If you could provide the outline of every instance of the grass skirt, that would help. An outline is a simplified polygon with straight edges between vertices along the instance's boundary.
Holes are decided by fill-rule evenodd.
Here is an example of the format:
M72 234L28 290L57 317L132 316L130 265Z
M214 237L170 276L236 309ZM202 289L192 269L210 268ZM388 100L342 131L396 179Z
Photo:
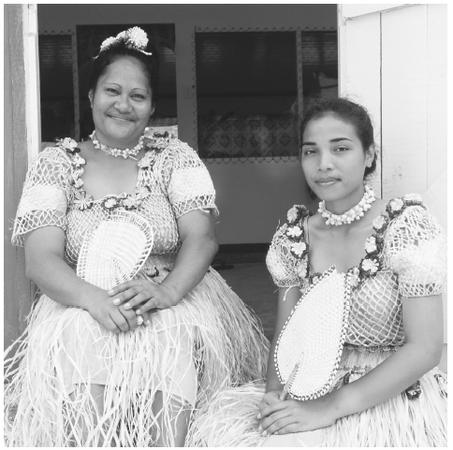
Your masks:
M447 445L447 399L445 375L437 368L424 375L420 380L421 394L416 398L410 399L406 392L365 411L345 417L337 421L334 425L314 431L264 437L258 432L258 421L256 417L264 391L264 383L252 383L217 394L199 413L191 428L191 432L186 442L191 446L229 447L242 446L270 446L274 447L301 446L379 447L383 446L406 447L424 446L429 447ZM345 347L340 368L337 387L341 386L345 378L354 381L389 356L389 352L367 352Z
M171 446L175 444L175 417L187 410L193 417L197 408L204 408L216 392L263 378L267 359L267 342L256 319L215 270L210 269L200 284L175 307L160 311L151 316L151 325L140 327L133 331L117 335L104 329L85 310L65 307L45 296L41 297L30 314L27 327L22 336L6 350L5 365L5 435L7 446L152 446L159 442ZM103 411L96 416L96 406L90 387L97 384L103 387Z

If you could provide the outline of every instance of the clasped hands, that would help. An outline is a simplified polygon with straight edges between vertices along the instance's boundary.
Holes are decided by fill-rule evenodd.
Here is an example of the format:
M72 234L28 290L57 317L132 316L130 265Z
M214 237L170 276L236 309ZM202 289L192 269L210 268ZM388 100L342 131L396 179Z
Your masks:
M104 327L113 332L117 333L130 331L143 324L148 325L150 322L150 316L152 312L159 309L164 309L176 305L180 299L177 294L171 287L164 284L158 284L152 281L141 279L135 279L120 284L116 286L108 291L104 291L97 288L91 288L90 300L88 303L88 310L93 317ZM96 293L93 297L92 289L96 289Z
M259 420L259 429L264 437L274 434L278 435L298 432L309 431L328 426L334 424L337 418L332 400L332 398L328 395L315 400L300 401L289 398L282 399L281 391L268 391L264 396L258 407L257 419Z
M112 303L117 306L122 305L125 310L135 310L136 315L141 315L150 311L158 309L164 309L176 305L178 301L176 292L168 286L164 284L160 284L144 279L135 279L120 284L108 291L108 295L113 298Z

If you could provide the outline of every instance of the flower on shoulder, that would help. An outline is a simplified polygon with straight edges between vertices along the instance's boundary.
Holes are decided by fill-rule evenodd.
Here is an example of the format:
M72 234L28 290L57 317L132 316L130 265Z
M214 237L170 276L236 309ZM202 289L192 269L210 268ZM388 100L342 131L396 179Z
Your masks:
M72 163L76 169L80 169L81 167L82 166L86 164L86 162L84 158L77 153L73 154Z
M396 198L391 200L387 206L387 209L391 217L393 217L398 214L402 211L404 207L404 203L402 199L400 198Z
M376 217L373 222L373 227L376 232L381 233L384 231L387 226L388 222L387 218L383 215L379 215L381 216Z
M67 137L66 138L58 140L58 144L69 152L71 153L75 153L80 152L80 149L78 148L78 144L74 139Z
M117 207L119 206L119 202L117 198L113 196L110 196L106 197L102 200L101 205L104 209L108 210L112 210Z
M291 245L290 250L291 254L297 258L301 258L304 254L306 251L307 246L306 245L304 242L296 242Z
M297 264L296 272L299 278L303 278L302 279L307 277L307 267L308 267L306 259L302 259L298 265Z
M361 262L360 267L361 272L366 276L368 276L376 274L379 269L379 263L376 259L372 258L369 258L365 257Z
M146 153L137 163L137 165L138 167L143 169L148 168L151 166L150 156L152 156L148 153Z
M83 211L92 207L94 203L94 200L92 196L88 196L85 191L78 191L78 192L74 201L75 206L79 209Z
M138 206L136 199L129 195L122 199L122 205L126 208L124 209L131 210L137 208Z
M287 220L291 225L297 222L300 218L300 209L296 206L294 206L288 210L287 215Z
M295 225L287 228L286 233L287 236L292 239L300 237L302 234L303 233L301 228L299 226Z
M75 188L80 189L84 184L83 180L78 176L76 176L76 175L72 177L72 183Z
M378 251L378 246L377 241L375 236L374 235L368 237L365 242L365 250L368 255L375 253Z

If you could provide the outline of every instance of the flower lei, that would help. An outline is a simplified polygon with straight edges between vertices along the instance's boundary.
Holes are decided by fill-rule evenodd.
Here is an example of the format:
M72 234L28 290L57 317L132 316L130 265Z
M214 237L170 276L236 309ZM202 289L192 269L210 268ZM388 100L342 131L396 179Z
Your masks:
M138 51L146 55L150 56L153 54L150 52L146 52L145 50L148 43L148 38L146 33L141 27L135 26L119 33L115 36L111 36L105 39L101 44L99 52L95 59L103 52L114 46L122 43L127 47Z
M109 195L105 196L101 199L95 201L92 195L89 195L83 188L84 184L82 177L86 163L85 159L80 154L80 149L76 141L71 138L65 138L57 141L57 145L68 153L70 157L72 167L70 183L74 187L73 194L74 204L76 208L82 211L89 209L97 202L105 212L111 212L119 208L123 208L127 210L133 210L139 208L145 198L149 196L150 192L148 187L138 186L136 188L135 194L128 194L124 193L116 195ZM168 146L172 137L167 131L161 132L157 131L151 132L147 131L143 136L144 147L147 151L145 155L136 163L140 170L152 170L157 156L160 153Z
M382 269L382 253L384 245L384 235L391 221L403 212L405 208L415 205L423 206L421 197L417 194L408 194L401 197L391 199L388 203L384 212L373 220L373 232L365 241L365 255L357 266L350 268L347 273L350 279L351 285L354 289L360 286L366 278L374 276L378 271ZM309 284L317 282L322 274L318 273L310 274L309 265L309 249L305 239L303 228L303 220L310 214L307 208L302 205L295 205L287 212L287 225L285 233L290 243L289 251L297 261L297 275L302 279L308 280Z

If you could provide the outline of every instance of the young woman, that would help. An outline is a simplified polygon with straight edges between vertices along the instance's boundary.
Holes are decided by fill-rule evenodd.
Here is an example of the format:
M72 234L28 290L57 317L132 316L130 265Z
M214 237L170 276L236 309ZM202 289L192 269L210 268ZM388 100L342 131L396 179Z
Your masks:
M25 246L27 276L38 285L42 293L31 314L25 333L7 352L5 402L6 438L9 446L183 446L194 408L207 402L216 391L264 377L267 344L255 318L220 276L209 266L217 250L214 233L215 191L209 174L196 152L180 140L147 128L154 110L155 56L150 53L146 33L137 26L104 41L94 62L89 94L95 128L90 140L78 143L68 137L42 151L28 173L14 226L13 244ZM144 218L153 230L154 240L150 255L135 278L107 291L81 279L75 273L84 240L101 223L119 211L132 212Z
M265 386L253 384L219 394L199 415L191 441L191 445L226 446L242 445L299 446L446 446L446 395L445 376L436 366L440 360L443 338L441 294L444 280L444 239L440 228L417 195L411 194L386 201L377 199L367 179L376 166L376 155L370 118L364 108L346 99L321 101L306 113L302 126L301 166L308 186L321 201L315 215L302 206L294 206L288 211L287 220L275 233L267 257L267 265L276 285L280 288L276 332L272 345ZM322 297L325 279L333 269L344 275L351 289L347 295L350 308L340 348L339 364L333 371L329 390L321 396L300 400L284 394L275 351L281 332L301 297L306 301L319 283L318 294ZM292 352L297 363L301 347L296 343L285 352ZM318 348L317 353L321 359L325 349ZM338 302L342 301L344 292L338 292ZM328 318L330 311L326 311L320 322Z

